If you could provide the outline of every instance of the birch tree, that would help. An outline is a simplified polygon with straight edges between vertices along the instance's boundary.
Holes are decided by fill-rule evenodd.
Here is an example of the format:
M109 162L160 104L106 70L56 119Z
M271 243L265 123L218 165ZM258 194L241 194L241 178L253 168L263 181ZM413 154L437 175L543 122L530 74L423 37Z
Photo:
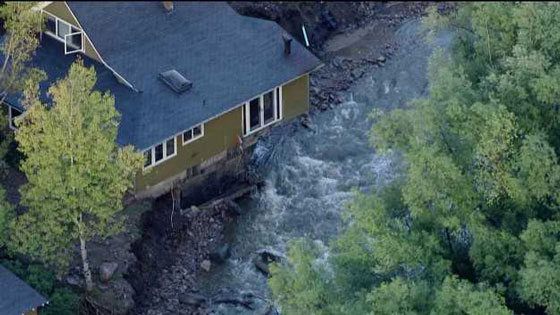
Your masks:
M71 260L75 242L79 241L83 272L88 293L93 289L92 275L88 262L87 241L95 237L106 237L119 231L123 224L116 215L122 210L122 200L125 192L132 187L134 174L141 168L143 157L130 146L119 148L115 142L120 118L114 106L114 97L107 92L103 93L93 90L96 80L95 68L86 68L80 59L71 66L67 76L50 87L48 93L52 100L52 108L47 107L39 101L36 87L25 92L25 102L28 107L27 113L18 123L19 131L15 134L20 150L24 155L21 167L29 182L21 187L22 204L28 208L27 212L13 221L11 243L17 251L55 265L62 271L66 270Z
M0 17L4 22L4 26L6 33L3 37L0 47L3 57L0 73L0 100L4 101L6 94L21 91L28 80L38 81L45 78L44 72L39 69L34 67L30 67L28 63L39 44L39 37L38 35L44 24L44 18L40 13L40 11L32 9L38 2L5 2L0 8Z

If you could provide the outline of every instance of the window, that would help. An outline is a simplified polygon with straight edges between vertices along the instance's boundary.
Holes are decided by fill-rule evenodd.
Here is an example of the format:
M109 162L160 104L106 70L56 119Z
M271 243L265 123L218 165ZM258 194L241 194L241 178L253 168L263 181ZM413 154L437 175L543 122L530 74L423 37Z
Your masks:
M8 106L9 116L9 126L10 128L15 130L16 129L15 122L16 117L20 116L22 113L22 112L10 106Z
M78 28L63 20L44 11L43 11L47 16L47 21L45 33L56 39L65 43L65 54L69 54L77 52L84 52L83 36L83 32Z
M56 34L59 38L64 39L64 36L71 33L71 26L67 23L61 20L57 20L57 30Z
M144 169L154 166L166 160L175 156L176 154L176 136L168 139L158 144L143 152L145 160L144 163Z
M166 145L166 155L168 156L172 156L175 152L175 137L172 139L167 140Z
M145 160L144 164L144 168L149 167L152 163L152 150L150 149L151 150L144 151L144 156Z
M45 30L53 34L56 34L56 18L50 15L47 15L47 25L46 23L47 29Z
M281 119L281 87L278 87L253 99L243 105L243 129L244 135L247 135L263 128Z
M155 146L155 161L156 163L162 160L164 156L163 144L160 144Z
M257 97L249 102L249 114L250 120L249 118L250 126L250 131L254 131L256 129L261 127L260 110L261 112L260 105L260 97Z
M274 110L275 112L274 103L274 95L273 91L271 91L263 95L263 107L264 123L265 125L275 120L275 116Z
M183 140L183 145L185 145L196 140L204 135L204 126L205 125L201 124L183 132L182 136Z

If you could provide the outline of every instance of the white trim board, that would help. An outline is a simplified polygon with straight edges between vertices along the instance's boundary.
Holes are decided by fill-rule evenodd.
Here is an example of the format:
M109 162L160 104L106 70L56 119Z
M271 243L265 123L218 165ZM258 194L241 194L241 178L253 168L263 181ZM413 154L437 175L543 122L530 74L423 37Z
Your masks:
M180 136L182 144L182 146L184 146L197 140L203 137L204 135L204 124L200 124L193 127L184 131L179 135L177 136ZM194 130L194 128L199 127L200 125L201 130L201 134L195 137L193 137L189 140L185 141L184 138L184 134L190 130Z
M143 163L143 171L145 171L162 163L176 156L177 156L177 136L173 136L166 139L161 142L156 143L158 144L153 145L147 149L141 151L143 156L144 156L145 152L150 150L151 152L151 164L145 167ZM162 152L163 158L160 160L156 162L155 159L155 147L160 146L158 145L162 145ZM167 156L167 142L173 139L174 143L174 153L171 155ZM145 160L143 160L144 164Z

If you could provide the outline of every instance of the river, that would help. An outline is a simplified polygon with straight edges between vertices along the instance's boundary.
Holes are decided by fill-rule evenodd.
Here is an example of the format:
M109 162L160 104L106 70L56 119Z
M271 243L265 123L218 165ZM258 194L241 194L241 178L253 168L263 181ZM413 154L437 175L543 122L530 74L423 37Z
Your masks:
M418 20L412 20L402 25L394 35L399 49L385 66L368 72L347 91L346 102L331 110L321 112L316 110L311 116L311 129L304 129L296 122L275 129L270 135L258 143L255 152L259 157L265 182L262 188L239 202L244 212L226 231L226 241L232 244L232 255L227 261L199 279L202 293L206 296L247 292L261 297L253 312L243 307L229 304L214 305L210 313L227 315L234 314L264 314L270 295L265 276L256 269L252 261L258 251L265 249L282 255L286 254L286 245L292 238L305 237L327 246L330 239L336 236L342 225L342 211L345 205L355 194L355 188L365 191L380 187L398 173L400 163L396 159L377 155L369 143L369 134L372 124L369 115L375 107L385 111L405 106L412 99L425 96L428 92L427 69L428 59L434 47L448 48L452 35L447 32L440 32L431 43L426 43ZM367 32L357 43L362 47L367 44L368 36ZM345 52L352 51L347 46Z

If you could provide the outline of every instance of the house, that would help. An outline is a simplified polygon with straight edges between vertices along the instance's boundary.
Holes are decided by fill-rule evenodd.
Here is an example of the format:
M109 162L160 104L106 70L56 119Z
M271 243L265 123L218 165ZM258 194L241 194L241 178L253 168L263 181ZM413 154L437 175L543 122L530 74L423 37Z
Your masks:
M275 22L240 15L224 2L68 2L41 2L37 8L47 17L46 29L41 33L41 44L32 62L47 72L48 80L41 84L41 95L47 102L46 91L49 85L65 75L77 55L82 55L86 65L96 67L98 81L95 88L104 91L109 90L115 97L115 106L122 116L117 139L119 145L133 145L145 155L144 170L137 174L135 184L136 196L154 195L168 189L172 183L197 174L214 163L228 158L237 147L253 143L262 132L307 112L309 108L309 73L322 66L321 62L301 44L292 38ZM18 104L18 95L10 95L7 100L11 120L24 111Z
M37 314L37 308L43 306L49 302L40 294L2 265L0 265L0 314L7 315L33 315Z

